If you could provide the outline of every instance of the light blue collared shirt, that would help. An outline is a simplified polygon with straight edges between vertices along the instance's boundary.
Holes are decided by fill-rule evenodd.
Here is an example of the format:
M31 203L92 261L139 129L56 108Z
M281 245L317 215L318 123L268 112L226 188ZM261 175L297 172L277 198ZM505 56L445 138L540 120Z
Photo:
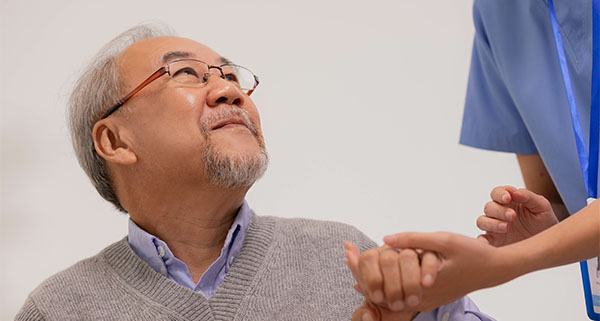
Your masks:
M211 297L216 291L241 249L250 223L251 211L246 201L244 201L228 233L219 257L211 265L196 284L193 281L187 265L182 261L175 257L165 242L145 231L138 226L130 219L128 240L131 247L136 254L152 268L159 273L179 284L201 293L207 298ZM420 313L414 321L494 321L494 319L480 312L475 304L467 296L456 301L433 310L427 313Z
M479 311L478 307L466 296L444 306L441 306L427 313L420 313L413 321L496 321L493 318Z
M135 254L148 264L154 270L181 285L189 288L204 295L206 298L210 298L215 292L223 280L241 249L250 223L251 211L246 201L244 201L226 237L223 248L219 257L215 260L201 277L198 283L194 283L187 265L182 261L175 257L165 242L145 231L138 226L130 219L129 224L128 241Z

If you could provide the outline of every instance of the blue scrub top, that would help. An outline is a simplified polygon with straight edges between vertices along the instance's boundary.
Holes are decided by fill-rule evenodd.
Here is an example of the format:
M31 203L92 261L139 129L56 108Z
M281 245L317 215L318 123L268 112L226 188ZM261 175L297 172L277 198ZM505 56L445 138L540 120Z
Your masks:
M567 99L557 54L546 0L475 0L473 9L475 34L460 143L473 147L520 154L540 154L569 212L574 213L585 206L587 196L578 159ZM555 8L564 44L585 141L588 147L589 141L592 56L592 0L554 0Z

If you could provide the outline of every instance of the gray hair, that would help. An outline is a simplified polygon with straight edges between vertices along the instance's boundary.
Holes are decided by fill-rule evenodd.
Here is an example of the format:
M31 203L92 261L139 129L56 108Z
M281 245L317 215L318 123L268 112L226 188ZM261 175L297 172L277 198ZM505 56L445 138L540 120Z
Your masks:
M68 102L68 122L74 150L79 163L100 195L115 206L121 212L127 212L120 203L114 190L107 167L103 158L96 153L94 146L92 135L93 126L107 110L115 104L120 97L122 90L122 84L116 66L116 58L128 47L134 43L144 39L171 35L175 34L169 27L159 24L144 24L133 27L121 34L105 45L84 69L76 84Z

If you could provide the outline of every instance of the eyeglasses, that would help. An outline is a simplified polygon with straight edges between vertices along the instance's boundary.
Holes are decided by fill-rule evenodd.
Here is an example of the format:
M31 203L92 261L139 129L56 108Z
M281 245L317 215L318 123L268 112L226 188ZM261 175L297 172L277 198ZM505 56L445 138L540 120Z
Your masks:
M103 115L101 119L105 119L117 110L141 90L155 80L166 74L170 76L172 80L182 84L199 86L206 84L210 76L211 69L217 69L220 73L220 77L234 84L243 92L247 95L251 95L259 83L258 77L245 67L229 63L218 66L210 65L202 61L195 59L179 59L171 62L160 68L152 74L145 80L128 94L121 99Z

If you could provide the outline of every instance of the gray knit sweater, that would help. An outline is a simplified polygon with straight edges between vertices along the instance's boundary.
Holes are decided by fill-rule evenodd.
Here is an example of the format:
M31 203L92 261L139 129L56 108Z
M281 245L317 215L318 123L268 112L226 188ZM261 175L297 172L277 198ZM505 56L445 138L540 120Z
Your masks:
M138 257L129 246L126 238L109 246L93 257L84 260L48 279L32 292L15 320L279 320L349 320L353 312L362 301L361 296L352 289L353 279L344 262L343 241L353 241L362 250L372 248L377 245L356 229L344 224L303 219L287 219L254 215L241 251L214 295L208 301L200 294L180 285L157 273Z

